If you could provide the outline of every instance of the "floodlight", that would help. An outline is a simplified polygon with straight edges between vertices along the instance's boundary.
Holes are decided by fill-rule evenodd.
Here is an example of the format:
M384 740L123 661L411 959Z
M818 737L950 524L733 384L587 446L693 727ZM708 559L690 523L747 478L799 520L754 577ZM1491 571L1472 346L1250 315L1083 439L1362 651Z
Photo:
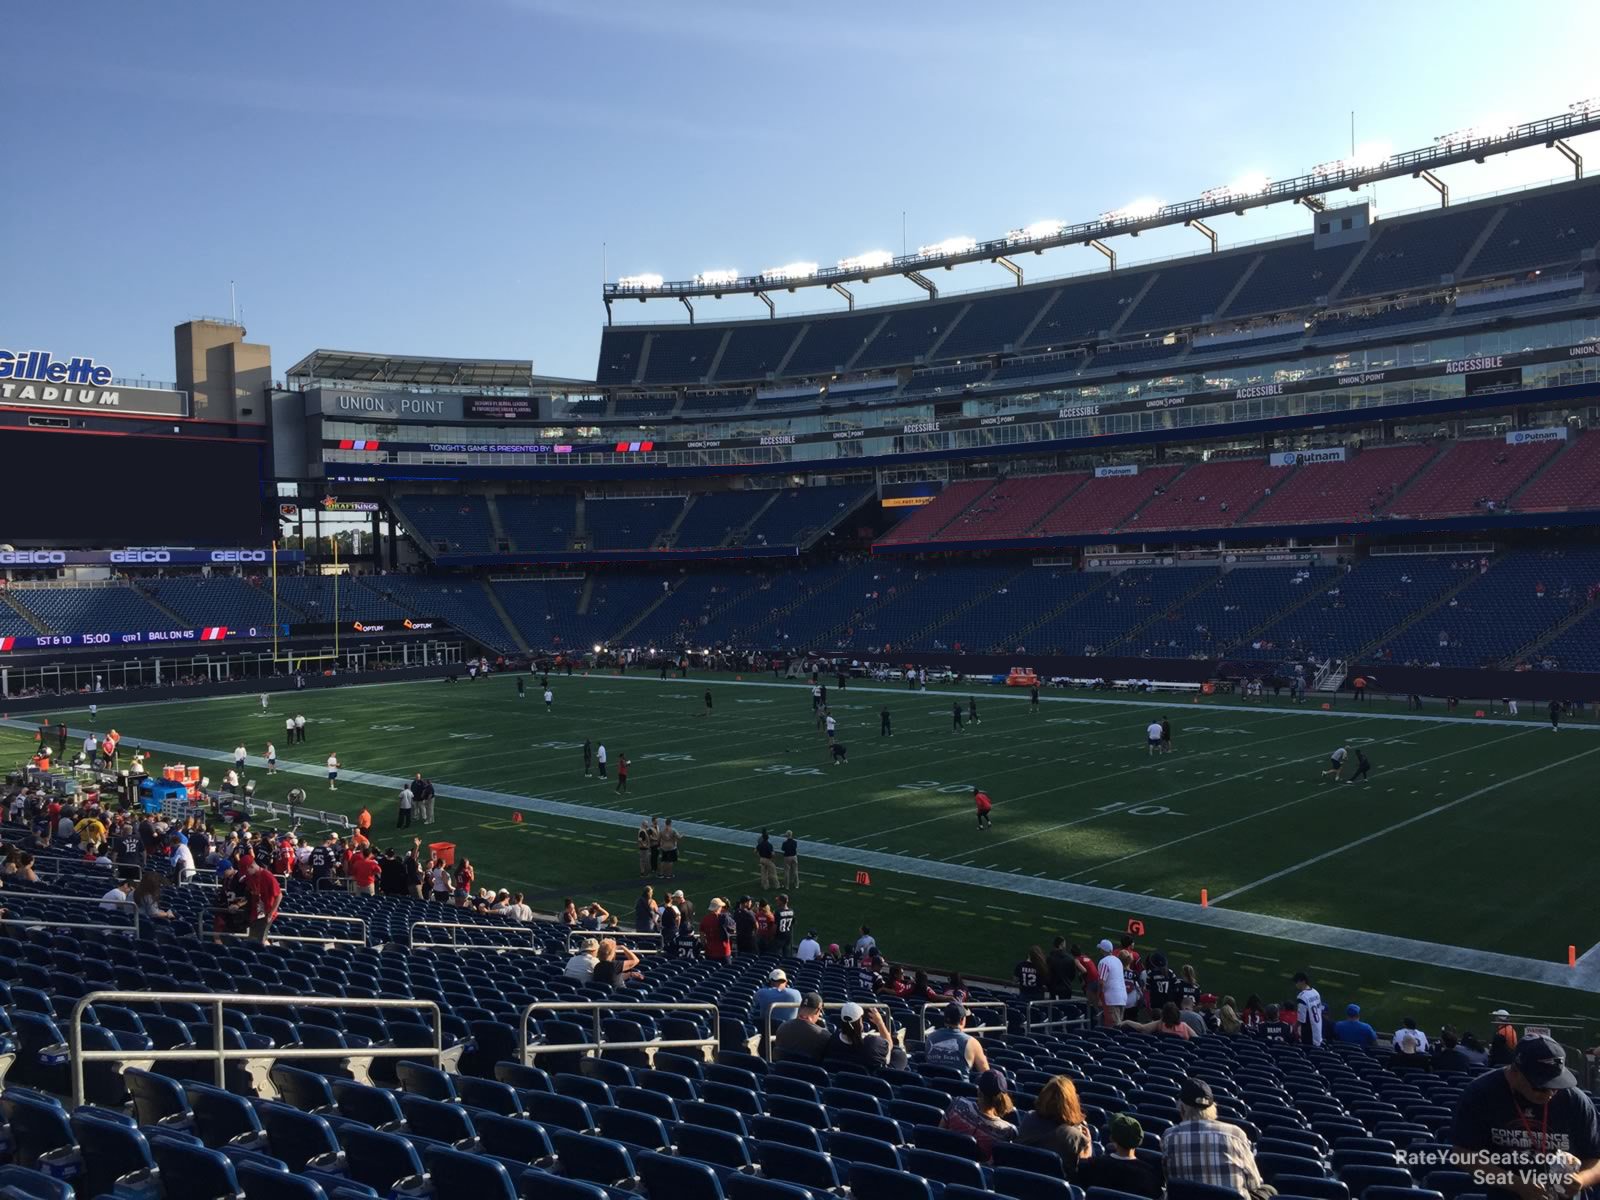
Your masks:
M959 254L975 249L977 245L976 239L966 236L957 236L919 247L916 254L921 257L938 257Z
M1201 200L1206 203L1223 203L1234 199L1259 195L1267 190L1270 185L1270 178L1263 172L1252 172L1244 175L1230 183L1209 189L1201 193Z
M816 275L819 268L816 262L794 262L782 266L766 269L761 273L763 278L777 280L784 280L808 278Z
M889 252L881 250L874 250L858 255L839 260L837 265L841 269L849 271L862 270L872 270L889 266L893 261L893 255Z
M1575 102L1569 105L1569 111L1577 115L1586 116L1592 113L1600 113L1600 96Z
M1144 219L1154 216L1160 211L1162 204L1157 200L1145 198L1134 201L1118 209L1101 214L1101 221L1107 223Z
M1437 146L1447 148L1489 138L1502 136L1515 128L1514 122L1501 118L1491 119L1448 133L1437 136L1434 141Z
M1048 219L1033 222L1019 229L1011 230L1007 235L1007 242L1015 242L1032 241L1058 236L1066 226L1066 222L1058 220Z
M704 286L729 285L736 282L739 277L738 272L732 269L717 269L698 273L695 277L695 283Z
M634 290L642 290L660 288L664 283L663 275L652 273L634 275L620 277L616 283L619 288Z
M1385 165L1391 157L1392 149L1388 142L1376 141L1363 143L1357 146L1354 152L1347 161L1350 168L1358 170L1376 168Z

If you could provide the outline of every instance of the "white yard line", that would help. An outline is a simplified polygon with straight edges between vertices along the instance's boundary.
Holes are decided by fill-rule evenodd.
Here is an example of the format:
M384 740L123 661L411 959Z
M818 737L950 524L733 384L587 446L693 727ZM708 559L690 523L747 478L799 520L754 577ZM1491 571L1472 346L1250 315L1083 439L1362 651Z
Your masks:
M1105 888L839 846L811 842L807 857L862 869L900 873L974 889L991 889L1012 895L1093 906L1109 913L1167 920L1406 962L1427 962L1438 967L1577 990L1598 990L1587 972L1573 970L1565 964L1218 907L1132 895ZM581 821L631 831L638 826L640 814L446 784L435 785L439 797ZM710 844L746 847L746 832L684 821L680 826L685 835ZM231 752L142 738L146 748L202 761L232 762ZM407 777L349 770L340 776L349 782L397 790ZM279 761L279 772L318 779L326 772L323 764ZM0 719L0 726L31 733L35 726L26 720Z
M1220 904L1263 885L1285 877L1452 809L1506 786L1518 783L1600 752L1599 746L1555 761L1489 785L1343 844L1231 890L1213 899L1212 904Z

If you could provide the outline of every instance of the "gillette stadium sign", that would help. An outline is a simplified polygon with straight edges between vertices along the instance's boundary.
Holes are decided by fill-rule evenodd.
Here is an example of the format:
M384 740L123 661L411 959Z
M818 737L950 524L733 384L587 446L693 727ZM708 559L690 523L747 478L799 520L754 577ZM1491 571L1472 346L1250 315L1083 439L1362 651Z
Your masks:
M0 405L85 412L183 417L188 415L187 393L159 389L124 386L115 382L111 368L89 357L56 358L50 351L0 349Z

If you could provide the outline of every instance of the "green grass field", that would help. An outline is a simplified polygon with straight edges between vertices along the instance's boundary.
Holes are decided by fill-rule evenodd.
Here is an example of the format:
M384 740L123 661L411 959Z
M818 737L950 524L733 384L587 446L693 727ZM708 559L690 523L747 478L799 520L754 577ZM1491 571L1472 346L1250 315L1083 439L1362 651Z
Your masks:
M442 791L431 839L453 841L476 863L481 881L526 889L535 908L594 898L627 915L638 887L632 828L640 814L669 816L688 829L677 881L696 899L758 891L752 844L759 829L794 830L803 848L798 924L842 943L866 920L893 959L1005 978L1028 946L1060 933L1087 946L1142 917L1146 944L1195 965L1207 990L1281 1000L1296 969L1309 969L1332 1006L1356 999L1381 1028L1407 1014L1481 1029L1491 1007L1554 1017L1585 1044L1600 1028L1591 959L1566 967L1567 945L1584 954L1600 937L1584 850L1595 843L1594 777L1600 762L1600 731L1585 723L1553 734L1541 716L1505 721L1373 707L1356 714L1274 703L1102 700L1089 693L1049 696L1032 712L1024 694L977 688L981 725L953 732L949 705L973 690L859 685L829 695L850 763L835 767L813 719L808 686L757 679L552 678L556 705L547 713L534 679L519 702L512 677L312 690L274 695L265 717L256 698L100 706L98 728L118 727L127 746L163 744L155 758L224 761L241 739L256 757L273 738L283 767L275 778L253 768L260 796L279 798L298 781L316 804L351 812L369 805L381 837L393 829L398 779L423 770ZM580 746L586 736L633 761L628 795L582 774ZM1370 783L1340 784L1320 776L1333 747L1361 745L1374 765ZM1149 758L1143 727L1162 714L1173 720L1175 753ZM970 790L977 783L995 799L993 830L977 833ZM282 717L298 706L310 723L305 746L284 743ZM0 730L0 745L14 762L33 744L29 732ZM338 792L327 792L321 763L336 750L346 771ZM895 736L878 736L878 710L892 710ZM86 728L84 710L48 714ZM702 716L708 686L716 709Z

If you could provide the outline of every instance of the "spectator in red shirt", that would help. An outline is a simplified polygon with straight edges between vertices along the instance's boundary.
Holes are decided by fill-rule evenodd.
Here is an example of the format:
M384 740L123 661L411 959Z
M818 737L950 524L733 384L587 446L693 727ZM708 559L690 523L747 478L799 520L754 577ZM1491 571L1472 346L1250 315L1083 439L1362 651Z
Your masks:
M352 884L352 889L357 895L371 896L376 894L376 882L380 872L380 866L369 849L364 849L352 856L347 867L347 872Z
M273 874L256 862L253 855L241 855L239 862L246 875L246 889L250 898L249 911L250 915L249 936L264 946L268 944L268 932L272 921L275 917L281 900L281 889Z
M705 957L709 960L726 962L732 959L734 951L735 925L731 916L727 913L725 900L714 898L708 903L708 911L701 921L700 928L704 941Z

